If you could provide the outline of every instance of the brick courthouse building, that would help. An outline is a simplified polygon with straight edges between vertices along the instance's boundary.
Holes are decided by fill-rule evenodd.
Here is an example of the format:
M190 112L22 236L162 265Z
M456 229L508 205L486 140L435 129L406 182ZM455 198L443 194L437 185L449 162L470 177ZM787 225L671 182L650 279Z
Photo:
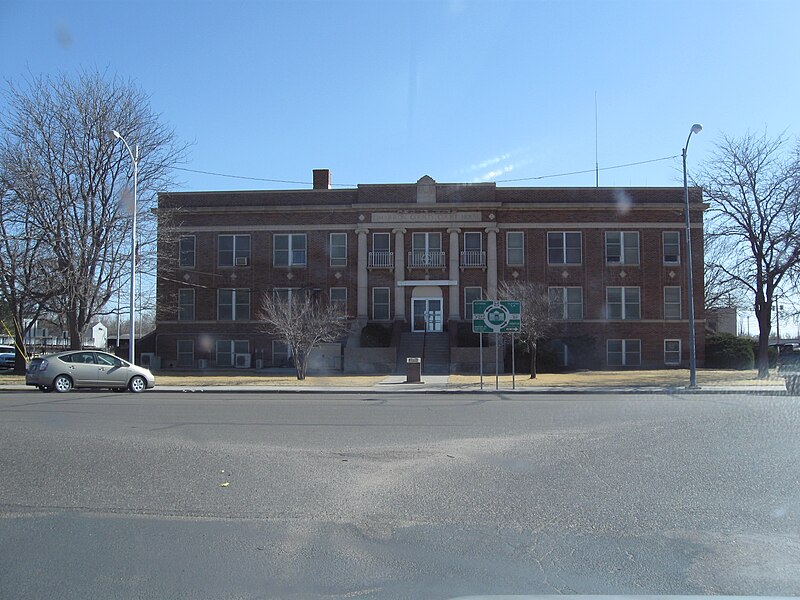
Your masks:
M157 330L148 347L160 358L162 367L267 367L287 364L286 345L259 330L257 316L264 293L290 295L309 289L344 307L353 321L352 333L340 344L322 349L319 364L349 371L392 371L410 354L425 354L444 364L444 371L475 368L478 349L461 347L473 299L494 298L504 279L545 283L550 289L555 330L551 337L558 361L569 366L580 344L593 348L589 366L597 368L689 366L683 188L509 188L488 184L440 184L425 175L415 184L360 185L350 189L331 189L329 170L314 170L313 190L161 193L158 206L165 218L160 227ZM698 364L704 360L702 191L690 189ZM360 348L361 327L376 321L393 330L389 348Z

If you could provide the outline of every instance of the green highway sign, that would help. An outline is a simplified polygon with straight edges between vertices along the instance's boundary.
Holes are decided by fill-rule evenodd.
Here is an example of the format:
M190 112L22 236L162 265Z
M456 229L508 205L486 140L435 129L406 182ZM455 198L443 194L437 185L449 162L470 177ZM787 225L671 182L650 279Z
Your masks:
M519 333L521 326L521 305L519 301L507 301L477 300L473 303L472 332L477 333Z

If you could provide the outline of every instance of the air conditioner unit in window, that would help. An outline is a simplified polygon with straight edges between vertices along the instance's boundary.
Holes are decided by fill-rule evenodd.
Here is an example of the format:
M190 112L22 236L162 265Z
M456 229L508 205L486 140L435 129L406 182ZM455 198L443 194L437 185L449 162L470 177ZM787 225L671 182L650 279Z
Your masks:
M235 260L235 265L238 266L247 266L248 264L248 258L246 257L237 257Z
M235 354L235 367L243 369L246 368L250 368L251 362L251 355L242 353L243 354Z

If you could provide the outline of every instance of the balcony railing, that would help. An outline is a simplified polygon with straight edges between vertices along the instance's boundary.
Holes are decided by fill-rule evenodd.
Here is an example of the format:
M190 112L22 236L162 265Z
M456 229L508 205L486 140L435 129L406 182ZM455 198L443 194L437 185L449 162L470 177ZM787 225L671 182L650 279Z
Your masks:
M442 251L420 251L416 250L408 253L408 267L413 268L437 268L445 266L445 253Z
M460 266L463 267L486 267L486 251L474 250L461 251Z
M394 268L394 259L393 252L385 251L379 251L377 252L370 252L368 258L368 268Z

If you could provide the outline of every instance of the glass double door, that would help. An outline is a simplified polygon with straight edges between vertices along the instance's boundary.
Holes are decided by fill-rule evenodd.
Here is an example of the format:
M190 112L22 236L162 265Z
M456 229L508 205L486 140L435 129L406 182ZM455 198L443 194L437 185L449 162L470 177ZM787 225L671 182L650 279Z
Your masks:
M443 332L443 311L442 298L412 298L412 332Z

